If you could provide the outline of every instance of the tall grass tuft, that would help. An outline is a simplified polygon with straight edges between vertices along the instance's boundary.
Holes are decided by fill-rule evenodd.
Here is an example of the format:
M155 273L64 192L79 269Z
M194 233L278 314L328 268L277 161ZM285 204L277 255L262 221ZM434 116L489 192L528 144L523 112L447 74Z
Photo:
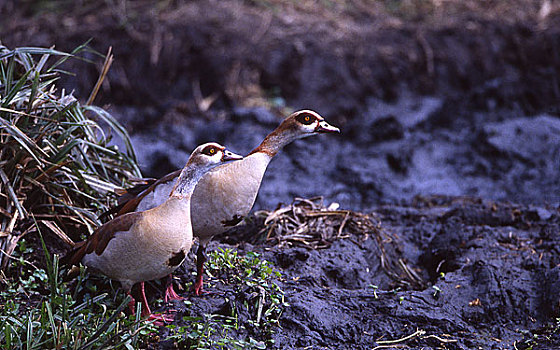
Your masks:
M84 106L71 95L57 89L56 82L64 72L61 67L66 60L75 59L87 46L81 46L70 54L47 48L23 47L11 49L0 45L0 349L57 349L138 348L139 336L148 337L153 328L150 324L140 324L138 316L125 317L123 311L129 299L109 298L107 293L99 294L95 286L84 280L85 273L83 269L72 294L62 280L57 257L48 251L63 241L70 245L83 234L91 233L98 224L97 213L108 209L112 200L108 194L131 177L140 176L133 149L126 131L111 115L102 109L91 105L111 62L110 54L106 59L100 78ZM112 142L113 135L120 137L126 149L120 150ZM47 228L53 235L43 235Z
M133 149L126 131L110 114L98 107L82 104L70 94L57 90L55 83L63 72L60 67L65 61L76 56L85 46L80 47L70 54L47 48L22 47L11 50L0 44L0 229L1 269L5 268L19 240L27 233L36 229L32 215L40 225L46 227L70 245L73 241L67 236L78 238L78 232L92 232L97 225L95 210L106 210L111 201L107 194L131 176L140 176ZM122 151L110 143L114 134L118 135L127 147Z

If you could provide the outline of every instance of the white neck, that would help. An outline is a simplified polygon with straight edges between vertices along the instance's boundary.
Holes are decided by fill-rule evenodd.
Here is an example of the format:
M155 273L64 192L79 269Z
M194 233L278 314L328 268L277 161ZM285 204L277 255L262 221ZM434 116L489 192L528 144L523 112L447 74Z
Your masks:
M193 164L189 161L185 167L181 172L173 189L170 194L170 197L190 198L198 182L203 176L206 173L207 169L198 165Z

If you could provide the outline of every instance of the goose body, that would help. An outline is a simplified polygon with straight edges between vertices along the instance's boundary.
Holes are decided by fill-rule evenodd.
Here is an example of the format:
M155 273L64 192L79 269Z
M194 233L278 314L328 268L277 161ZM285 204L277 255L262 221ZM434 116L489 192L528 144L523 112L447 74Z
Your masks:
M210 171L201 179L195 188L191 205L191 211L193 231L196 237L198 237L201 244L206 245L214 235L221 233L239 223L250 211L255 201L264 175L272 157L265 153L256 152L239 161L230 163L225 166L221 166ZM139 212L152 208L169 196L173 186L175 178L170 176L166 182L161 182L141 200L136 209ZM211 216L206 213L213 213Z
M130 213L117 218L117 222L110 222L103 229L112 231L114 237L108 243L100 256L94 251L83 256L82 263L87 266L101 272L111 278L120 281L125 290L130 290L135 283L162 278L170 274L181 264L192 245L192 228L189 215L184 213L189 212L190 200L181 199L174 196L168 196L168 200L155 208L142 212Z
M147 303L143 288L144 281L158 279L170 274L181 264L192 245L193 234L190 211L191 199L196 184L206 172L225 161L242 159L242 157L232 153L216 143L209 143L197 147L191 155L187 163L173 183L173 187L162 202L155 207L145 211L128 213L117 217L98 228L87 240L76 244L73 248L61 261L68 265L77 265L80 261L85 265L118 281L129 294L135 284L140 283L143 307L143 315L166 321L164 317L153 316ZM176 295L171 289L172 296Z
M222 165L205 174L196 187L192 197L191 210L193 233L199 240L199 248L197 252L197 278L194 288L195 294L200 294L202 290L202 283L203 265L206 259L204 252L207 244L213 236L222 233L241 222L249 213L252 208L258 193L265 172L270 162L283 147L297 139L321 133L331 133L340 132L339 129L329 124L318 113L308 110L301 110L290 115L273 131L263 140L261 144L242 160ZM158 205L169 195L174 179L179 175L177 171L144 186L143 192L138 187L134 192L140 192L136 197L128 193L122 198L127 199L119 206L117 216L128 212L146 210Z

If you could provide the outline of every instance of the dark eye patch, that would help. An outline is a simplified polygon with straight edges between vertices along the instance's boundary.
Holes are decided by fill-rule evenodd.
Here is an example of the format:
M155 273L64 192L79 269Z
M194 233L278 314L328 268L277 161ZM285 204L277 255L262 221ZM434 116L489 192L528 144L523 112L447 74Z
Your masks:
M300 123L305 125L309 125L315 122L316 121L316 117L308 113L303 113L296 116L296 120Z
M213 146L208 146L204 148L201 153L206 155L211 156L215 155L219 150L217 147Z

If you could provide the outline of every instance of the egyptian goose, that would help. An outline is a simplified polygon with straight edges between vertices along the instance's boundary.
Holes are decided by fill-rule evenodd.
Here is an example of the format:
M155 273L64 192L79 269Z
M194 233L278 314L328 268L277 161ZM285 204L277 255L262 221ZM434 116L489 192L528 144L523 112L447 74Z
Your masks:
M316 112L309 110L300 110L290 115L273 131L265 137L261 144L247 155L243 160L220 166L207 173L199 182L195 189L192 199L191 210L194 236L199 238L199 247L197 251L197 277L193 290L194 294L199 296L202 292L203 280L203 267L206 260L205 251L206 246L213 236L222 233L241 222L250 211L255 201L263 176L270 161L282 148L297 139L321 133L340 133L339 129L329 124ZM119 215L133 211L143 211L158 205L168 196L172 188L174 179L179 175L179 171L175 171L158 180L154 180L150 183L137 186L125 192L121 192L120 205L106 214L115 213Z
M167 315L155 315L151 313L144 291L144 281L158 279L170 274L181 264L192 245L192 230L190 212L191 198L196 184L206 172L218 165L230 160L238 160L242 157L227 150L217 143L207 143L196 148L192 153L186 165L172 184L172 190L158 206L146 211L129 213L117 217L98 228L87 240L76 244L73 248L62 260L66 265L77 265L80 261L85 265L118 281L130 296L133 286L139 282L142 306L142 315L160 322L170 320ZM129 307L135 305L134 298Z

